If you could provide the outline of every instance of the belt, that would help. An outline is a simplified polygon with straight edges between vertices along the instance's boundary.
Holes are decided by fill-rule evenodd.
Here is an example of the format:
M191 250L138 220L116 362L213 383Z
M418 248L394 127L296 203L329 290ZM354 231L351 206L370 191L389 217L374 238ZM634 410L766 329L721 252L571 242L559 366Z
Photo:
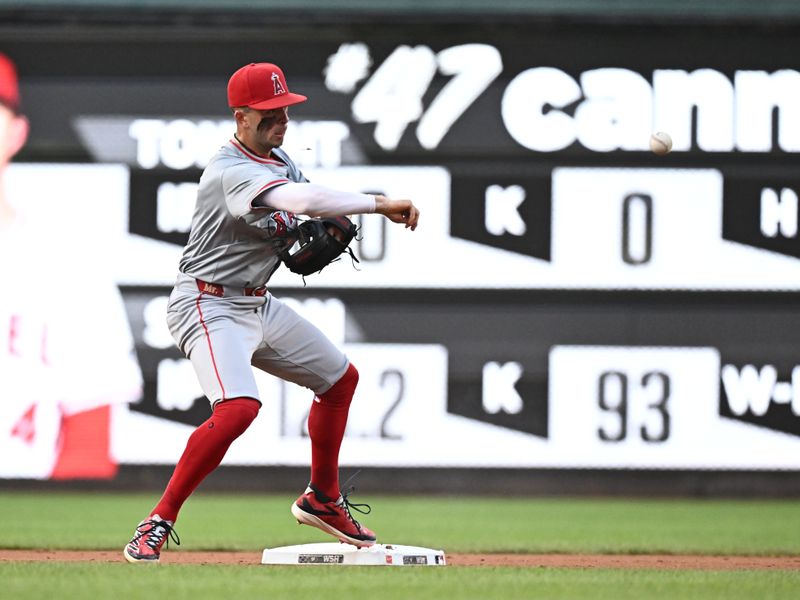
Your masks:
M265 296L267 293L267 286L239 288L225 287L221 285L210 283L200 280L195 280L197 287L200 292L209 294L217 297L234 296L232 295L257 296Z

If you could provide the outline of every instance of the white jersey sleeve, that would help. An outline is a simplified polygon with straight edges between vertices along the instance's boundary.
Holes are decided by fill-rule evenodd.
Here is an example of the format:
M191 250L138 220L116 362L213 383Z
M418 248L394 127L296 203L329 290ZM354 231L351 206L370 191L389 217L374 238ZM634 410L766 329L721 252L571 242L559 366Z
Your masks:
M122 297L116 283L102 261L98 259L89 241L80 241L61 248L59 254L48 259L50 289L58 290L55 298L49 302L47 316L47 333L43 346L44 358L53 371L58 382L58 399L63 413L67 416L107 405L127 403L138 400L141 396L143 383L140 367L134 353L134 342Z
M48 331L47 358L58 371L60 380L59 399L64 415L70 415L106 405L134 402L142 396L142 375L134 351L134 343L121 295L113 281L101 277L100 273L84 272L85 277L96 279L86 281L82 286L82 293L64 296L53 314L52 322Z
M319 185L310 183L287 183L268 188L264 196L264 203L273 208L314 217L337 216L353 214L374 213L376 204L375 197L365 194L339 191Z

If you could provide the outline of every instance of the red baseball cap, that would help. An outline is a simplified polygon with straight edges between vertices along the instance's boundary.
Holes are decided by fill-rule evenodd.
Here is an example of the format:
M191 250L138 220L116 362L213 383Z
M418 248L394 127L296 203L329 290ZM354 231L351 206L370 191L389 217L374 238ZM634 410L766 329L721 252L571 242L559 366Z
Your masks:
M14 63L4 54L0 53L0 103L5 105L16 112L18 110L20 101L17 75Z
M237 70L230 78L227 89L229 107L238 107L245 106L260 110L267 110L285 107L306 101L307 97L302 95L289 92L283 71L276 65L269 63L252 63Z

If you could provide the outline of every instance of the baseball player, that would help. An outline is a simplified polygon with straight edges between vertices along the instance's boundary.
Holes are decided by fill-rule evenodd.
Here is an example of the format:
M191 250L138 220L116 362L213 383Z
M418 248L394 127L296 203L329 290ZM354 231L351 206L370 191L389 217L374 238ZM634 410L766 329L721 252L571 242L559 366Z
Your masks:
M28 121L20 112L20 98L16 71L10 59L0 53L0 257L0 373L3 381L0 396L0 478L111 478L118 469L111 452L111 426L113 406L140 398L142 383L141 373L133 354L133 341L119 292L112 281L87 268L85 257L71 255L72 240L48 225L40 207L47 199L32 197L31 190L20 185L8 163L27 141ZM72 202L64 189L58 189L58 202Z
M200 180L190 236L179 266L179 274L168 305L167 322L177 344L190 360L213 410L210 418L193 432L161 499L139 526L123 552L129 562L158 562L162 546L169 537L179 543L173 527L183 503L205 477L219 465L231 443L245 431L257 415L261 405L251 365L283 379L311 389L315 395L308 419L312 455L310 484L290 508L298 522L317 527L343 542L361 547L374 544L377 536L351 516L347 493L339 489L338 457L359 372L343 353L314 326L270 294L265 284L280 265L281 254L297 240L298 216L331 217L375 212L414 231L420 212L411 201L334 190L308 182L289 157L281 149L289 120L288 107L306 101L306 96L290 92L282 69L271 63L246 64L231 76L227 87L228 103L235 119L236 135L211 159Z

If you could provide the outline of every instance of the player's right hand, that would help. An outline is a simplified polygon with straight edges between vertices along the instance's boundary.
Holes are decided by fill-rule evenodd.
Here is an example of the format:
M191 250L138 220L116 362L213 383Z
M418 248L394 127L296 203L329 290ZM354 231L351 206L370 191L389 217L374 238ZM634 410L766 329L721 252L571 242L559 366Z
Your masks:
M390 220L395 223L405 224L405 227L415 231L421 211L414 205L412 201L407 199L393 200L381 195L375 195L376 207L375 212L384 215Z

